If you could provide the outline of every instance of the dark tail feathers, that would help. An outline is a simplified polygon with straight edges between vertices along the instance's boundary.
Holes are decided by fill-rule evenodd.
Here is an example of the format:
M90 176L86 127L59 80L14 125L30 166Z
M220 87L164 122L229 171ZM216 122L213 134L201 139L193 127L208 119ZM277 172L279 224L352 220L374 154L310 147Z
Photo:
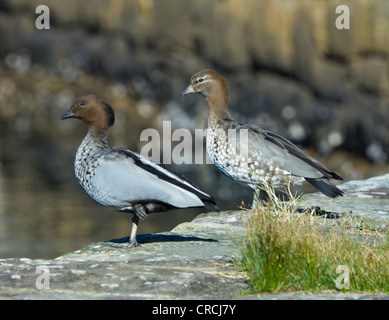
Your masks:
M219 212L220 210L216 205L214 202L209 201L202 199L204 200L202 200L205 206L208 210L213 211Z
M329 181L325 179L321 179L305 178L305 180L328 197L333 198L339 197L344 195L344 192L342 191Z

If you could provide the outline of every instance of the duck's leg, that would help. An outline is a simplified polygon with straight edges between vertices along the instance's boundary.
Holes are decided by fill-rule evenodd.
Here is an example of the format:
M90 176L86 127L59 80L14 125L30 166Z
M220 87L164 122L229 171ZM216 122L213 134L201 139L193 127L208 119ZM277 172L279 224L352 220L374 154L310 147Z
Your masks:
M135 247L139 245L140 244L136 241L136 237L137 229L139 221L139 218L135 213L132 219L132 227L131 232L128 243L128 247Z
M110 246L117 248L129 248L139 246L139 244L136 239L136 235L139 222L140 219L142 219L146 218L147 214L144 206L140 204L138 204L133 206L134 213L133 211L132 226L131 233L129 237L129 241L124 243L114 244L110 244Z
M147 215L144 205L138 204L134 206L134 215L132 221L132 228L131 233L129 239L129 247L135 247L139 245L140 244L136 241L136 237L137 229L139 223L139 219L145 219Z
M255 188L254 189L253 200L252 205L252 209L255 209L257 205L261 203L264 200L266 196L266 192L262 189L258 187L257 187Z
M255 188L254 191L253 196L252 209L255 209L257 205L257 203L261 201L260 197L260 193L262 191L258 188Z
M135 214L134 213L132 220L132 227L128 242L118 243L109 243L110 246L116 248L129 248L138 246L140 244L136 241L136 237L137 229L139 221L139 217Z

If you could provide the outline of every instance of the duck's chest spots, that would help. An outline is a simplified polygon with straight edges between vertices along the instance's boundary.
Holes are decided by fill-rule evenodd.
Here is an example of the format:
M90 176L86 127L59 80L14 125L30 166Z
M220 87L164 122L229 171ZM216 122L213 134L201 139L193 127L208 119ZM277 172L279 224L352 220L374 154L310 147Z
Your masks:
M78 181L82 188L89 194L93 191L93 187L91 183L91 178L95 175L97 167L102 162L103 158L99 149L94 148L93 146L88 144L83 144L78 150L76 154L75 165L75 174Z
M237 134L232 132L228 133L219 129L208 129L207 136L207 151L209 157L216 167L218 169L227 176L239 182L243 182L248 184L252 184L275 183L273 184L283 183L292 177L289 172L281 168L277 161L270 156L266 155L266 150L261 150L261 144L255 148L250 148L248 140L242 139L243 135L238 133L239 139L236 138Z

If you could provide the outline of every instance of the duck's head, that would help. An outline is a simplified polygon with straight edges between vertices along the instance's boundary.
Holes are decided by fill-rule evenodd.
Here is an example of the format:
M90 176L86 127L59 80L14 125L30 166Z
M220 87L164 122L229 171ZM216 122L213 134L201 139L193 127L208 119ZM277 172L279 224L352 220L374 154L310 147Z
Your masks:
M183 96L193 93L199 93L206 97L211 109L217 106L227 106L229 98L229 89L227 83L223 77L222 77L216 72L212 70L203 70L196 73L191 77L190 82L188 86L182 93Z
M114 124L115 118L114 111L111 106L99 98L93 95L89 95L87 96L83 96L75 99L70 109L66 113L62 115L60 119L62 120L70 118L76 118L82 120L89 125L90 130L97 131L101 131L106 130Z

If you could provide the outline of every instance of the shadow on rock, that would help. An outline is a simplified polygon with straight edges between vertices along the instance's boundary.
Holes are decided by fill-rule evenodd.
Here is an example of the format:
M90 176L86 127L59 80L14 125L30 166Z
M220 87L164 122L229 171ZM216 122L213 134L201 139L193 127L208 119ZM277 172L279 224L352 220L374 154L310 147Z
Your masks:
M299 208L296 210L300 213L309 213L316 216L323 216L328 219L336 219L340 218L340 215L338 213L329 211L322 210L320 207L316 206L315 207L305 208Z
M218 240L216 240L208 238L203 238L190 236L186 236L166 234L167 235L161 234L142 234L137 236L137 240L140 244L160 242L176 242L193 241L214 242L218 242ZM112 239L105 242L109 243L124 243L129 241L129 236L118 239Z

